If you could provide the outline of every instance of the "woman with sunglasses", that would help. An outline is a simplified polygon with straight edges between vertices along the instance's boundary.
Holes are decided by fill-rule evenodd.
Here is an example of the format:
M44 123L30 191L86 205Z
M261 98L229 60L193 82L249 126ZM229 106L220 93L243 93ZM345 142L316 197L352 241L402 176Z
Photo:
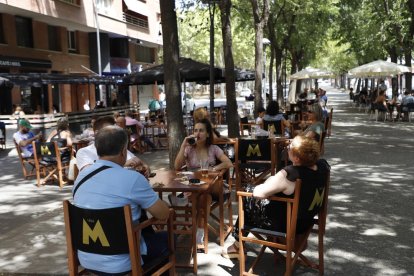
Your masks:
M310 122L310 124L304 131L304 135L313 139L318 142L319 142L321 136L324 131L325 133L325 129L323 121L323 112L322 108L319 103L314 103L316 104L309 105L307 109L308 122Z
M273 195L288 196L293 194L295 190L296 179L302 179L302 188L305 184L312 190L320 190L324 189L330 169L329 164L323 159L319 159L320 154L319 145L316 141L306 136L298 135L292 141L288 148L288 155L293 164L282 169L275 175L268 178L263 184L255 186L253 190L253 197L263 199ZM274 231L286 232L286 205L275 201L271 201L265 205L249 202L244 202L245 225L252 227L256 227ZM296 231L296 240L304 239L302 234L313 224L313 218L319 210L318 208L311 208L307 206L313 199L315 193L301 193L299 206L303 205L308 214L302 216L298 221ZM239 223L237 219L233 232L233 235L236 240L231 246L227 248L227 252L221 254L226 258L238 258ZM262 206L260 210L254 209L258 206ZM245 207L250 205L250 209Z

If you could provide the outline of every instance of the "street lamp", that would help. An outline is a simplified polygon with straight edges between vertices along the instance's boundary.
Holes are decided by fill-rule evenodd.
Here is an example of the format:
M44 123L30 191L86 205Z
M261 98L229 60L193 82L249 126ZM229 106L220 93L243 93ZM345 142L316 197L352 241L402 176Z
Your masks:
M264 85L262 85L262 96L264 100L264 106L268 105L267 104L266 91L266 46L271 44L270 40L266 38L263 38L262 42L263 44L263 50L264 60L263 64L264 72L264 76L263 81L264 79ZM271 98L270 100L272 100Z
M98 68L98 73L100 77L102 75L101 60L101 56L100 37L100 29L98 17L98 11L97 6L95 0L93 2L93 6L95 14L96 30L97 44Z

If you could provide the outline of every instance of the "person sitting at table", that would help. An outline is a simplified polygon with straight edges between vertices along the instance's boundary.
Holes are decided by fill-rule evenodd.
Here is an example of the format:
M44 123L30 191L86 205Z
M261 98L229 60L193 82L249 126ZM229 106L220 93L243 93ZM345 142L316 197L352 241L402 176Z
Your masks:
M207 160L210 166L213 170L218 171L231 168L233 165L230 159L226 156L221 148L213 144L213 130L210 121L204 118L195 124L193 135L187 136L183 141L174 163L176 170L181 170L185 164L187 170L196 170L200 168L200 160ZM205 214L209 214L212 198L217 199L222 191L217 186L213 186L210 194L201 196L198 208L204 210ZM201 216L198 217L197 242L198 244L202 244L204 235L203 220ZM178 199L174 197L171 197L173 202ZM195 138L195 142L190 141ZM205 206L207 206L207 210L205 210Z
M210 123L211 125L210 116L206 107L200 107L196 109L195 109L193 113L193 117L194 123L195 124L200 121L204 119L206 119L210 121ZM227 142L229 142L231 139L227 137L222 136L218 130L214 128L213 129L213 137L214 143Z
M146 178L137 172L122 168L127 160L127 151L128 137L125 130L117 126L111 125L100 129L96 134L95 141L96 152L99 157L94 164L81 171L75 182L72 192L75 205L86 209L100 209L121 207L127 205L131 206L133 222L138 222L146 210L155 218L161 220L167 219L169 215L169 208L166 202L162 201L154 191ZM78 250L78 257L81 265L97 275L103 274L108 275L126 275L131 269L130 254L106 255L88 253ZM143 265L168 252L168 235L167 231L155 232L143 231L139 246L141 251ZM82 180L103 167L104 165L109 167L91 176L81 184Z
M302 126L306 125L310 125L304 130L304 135L313 139L318 142L319 142L320 138L322 134L325 130L324 123L322 122L323 118L323 113L322 108L319 103L314 103L316 104L309 105L307 110L308 120L307 122L302 122L301 124Z
M95 123L97 118L99 118L95 115L94 114L91 118L91 125L83 130L83 131L79 138L82 140L86 140L92 142L94 139L94 123Z
M139 137L146 144L152 148L150 149L156 149L156 145L146 136L143 134L144 130L145 127L143 123L133 118L133 113L130 109L125 112L125 124L127 128L132 126L133 127L137 126L139 133L132 133L131 136L131 143L133 143ZM141 135L139 134L142 133Z
M404 93L404 97L402 98L401 105L401 111L403 115L403 120L408 120L409 110L409 106L407 105L413 105L414 103L414 96L411 94L409 90L406 90Z
M281 121L282 125L285 127L284 132L285 135L289 136L290 121L286 120L283 113L280 113L279 109L279 105L277 101L270 101L266 109L266 113L263 118L263 121L273 121L271 122Z
M253 188L253 197L264 199L270 196L282 194L288 196L294 193L296 179L302 179L302 186L306 185L317 189L325 186L330 168L329 164L323 159L319 159L320 154L319 145L316 141L308 137L301 135L297 135L292 141L288 148L288 154L289 158L292 162L292 164L279 171L276 175L269 177L264 183ZM286 219L279 219L286 216L286 205L271 201L266 205L262 211L263 216L257 218L252 214L257 214L260 210L253 211L260 205L252 204L250 209L245 209L245 224L250 226L268 229L274 231L286 232ZM239 238L239 222L237 218L233 231L233 235L236 241L222 253L223 257L228 258L239 258L239 246L238 242ZM313 219L307 220L298 220L296 232L296 241L300 241L305 237L302 235L313 223ZM315 194L309 194L301 193L299 205L307 202L311 202ZM310 211L310 217L313 218L318 212L317 208ZM251 187L246 189L251 193ZM295 242L295 245L300 244Z
M96 148L94 142L90 145L82 148L78 150L76 156L78 170L81 171L88 166L92 165L97 159L98 161L98 156ZM127 157L126 161L124 165L126 167L143 167L144 176L148 177L150 173L150 169L148 165L129 151L127 151ZM115 125L115 119L111 116L99 117L94 124L94 128L95 134L104 127L108 126Z
M47 142L54 141L58 142L58 147L62 148L60 147L72 146L72 134L70 130L69 129L69 123L66 117L63 117L58 119L56 129L52 130L47 139ZM70 151L68 150L65 150L61 151L61 158L64 159L68 159L70 156Z
M120 115L116 117L114 115L115 123L115 124L124 129L126 129L126 118L124 116L120 116Z
M13 134L13 138L16 143L20 148L22 153L22 155L24 158L33 156L33 149L32 142L34 141L38 141L42 139L42 132L40 132L36 135L31 131L32 127L30 123L27 119L18 119L18 123L19 131Z
M59 118L57 122L56 129L52 130L47 139L47 142L51 141L58 140L60 141L65 140L65 142L62 142L67 146L71 146L72 144L72 134L70 130L69 129L69 123L67 119L68 118L63 117Z
M389 112L387 104L387 100L386 98L385 91L384 90L380 90L377 97L376 98L374 103L376 110L377 108L379 112L383 112L385 117L385 112Z
M258 116L255 121L256 125L259 125L262 129L263 127L263 117L264 117L266 113L266 109L263 107L259 107L258 110Z

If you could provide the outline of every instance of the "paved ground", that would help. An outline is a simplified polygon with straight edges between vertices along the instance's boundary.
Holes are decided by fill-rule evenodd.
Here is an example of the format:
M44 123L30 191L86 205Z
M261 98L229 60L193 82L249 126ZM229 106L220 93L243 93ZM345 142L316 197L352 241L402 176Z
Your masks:
M325 157L332 166L332 173L328 223L325 244L325 275L414 275L414 165L414 123L405 123L377 122L368 120L368 115L361 113L349 103L347 94L328 87L329 104L334 107L333 136L326 141ZM23 180L20 166L15 151L9 149L0 153L0 275L18 274L23 275L67 275L65 236L61 204L62 200L70 197L70 186L60 190L57 186L35 187L35 180ZM232 262L221 257L221 249L211 236L209 254L199 254L199 275L239 275L238 262ZM168 153L163 151L141 156L154 168L167 167ZM267 263L256 272L261 275L283 275L283 263L274 266L270 254L266 254ZM296 275L317 275L314 271L298 267L295 272ZM180 270L178 275L191 275L188 270ZM310 253L315 253L311 242ZM233 241L229 238L226 245Z

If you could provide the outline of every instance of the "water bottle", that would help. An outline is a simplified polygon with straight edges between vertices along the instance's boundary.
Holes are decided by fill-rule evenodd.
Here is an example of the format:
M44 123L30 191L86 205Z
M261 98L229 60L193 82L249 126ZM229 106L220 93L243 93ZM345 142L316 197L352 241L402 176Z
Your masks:
M252 130L251 135L254 140L256 137L256 126L252 126Z

